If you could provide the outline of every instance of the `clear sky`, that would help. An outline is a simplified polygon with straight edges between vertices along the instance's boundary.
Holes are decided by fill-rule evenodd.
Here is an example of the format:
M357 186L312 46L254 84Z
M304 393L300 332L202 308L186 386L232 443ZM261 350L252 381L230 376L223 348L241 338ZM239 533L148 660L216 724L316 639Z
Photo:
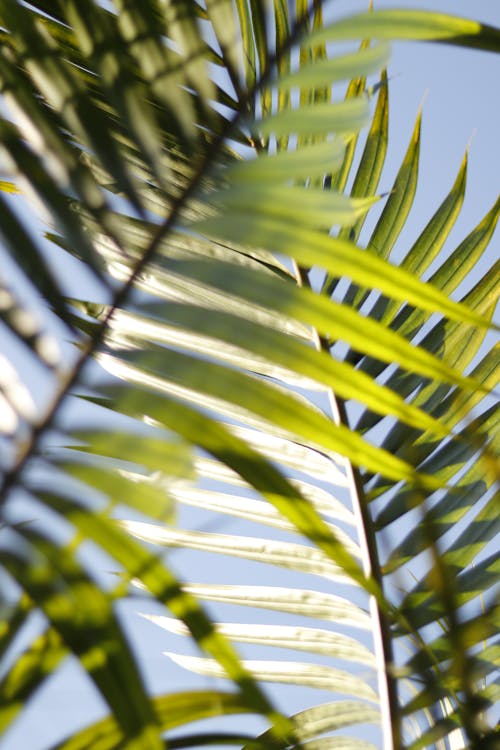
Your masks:
M414 240L450 188L460 164L465 149L471 138L469 180L464 209L451 238L450 247L454 248L491 207L498 195L500 184L500 56L436 45L400 43L394 45L390 73L391 118L388 162L381 189L389 189L406 148L418 108L425 94L420 182L412 218L403 232L402 244ZM52 681L48 690L27 711L23 722L0 741L0 750L18 750L27 746L32 750L45 750L64 731L98 716L101 707L88 688L75 678L75 670L69 667ZM152 687L158 692L196 684L195 680L161 656L162 651L172 647L170 637L150 625L137 621L130 626L139 639L146 670L150 670ZM375 7L417 7L468 16L495 25L500 25L500 0L392 0L375 0ZM367 3L354 0L339 0L331 5L339 14L365 8ZM285 688L275 690L283 710L287 709L288 693ZM499 232L490 249L491 258L498 257ZM189 571L192 577L199 581L199 572ZM314 702L316 694L312 691L310 703ZM225 570L223 560L217 569ZM179 648L187 652L184 643Z
M429 215L449 189L471 136L469 179L463 215L457 225L457 237L461 230L468 232L498 197L500 186L500 148L498 134L500 130L500 57L481 52L470 51L442 45L395 43L393 47L393 57L390 68L394 77L391 88L391 158L404 151L410 132L411 120L425 94L420 181L415 210L423 219ZM375 7L415 7L466 16L494 25L500 25L500 2L496 0L474 0L404 1L375 0ZM415 232L415 225L409 224L409 232ZM343 7L350 7L351 3L342 3Z

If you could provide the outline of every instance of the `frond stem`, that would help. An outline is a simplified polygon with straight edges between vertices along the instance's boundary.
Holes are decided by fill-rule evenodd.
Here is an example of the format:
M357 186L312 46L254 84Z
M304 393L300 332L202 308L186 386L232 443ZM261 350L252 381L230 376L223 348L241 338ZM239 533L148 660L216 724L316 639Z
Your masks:
M373 638L378 667L378 677L384 745L385 750L401 750L402 745L400 713L396 679L392 673L394 657L389 617L378 604L375 596L369 594L369 603L373 624ZM383 579L376 540L359 471L349 460L346 465L346 473L350 488L354 514L357 522L363 569L366 578L375 581L379 589L383 594ZM334 422L349 427L349 422L344 400L338 397L332 388L328 388L328 398ZM293 262L294 272L298 285L311 288L308 270ZM330 354L330 345L327 339L321 336L317 330L313 328L313 335L316 349Z
M282 46L269 56L267 67L262 72L259 78L240 100L240 107L206 149L189 183L184 191L172 204L170 213L157 228L143 254L127 280L117 291L102 322L83 347L80 355L71 369L62 379L60 387L46 413L38 423L33 426L30 438L26 441L11 469L5 473L0 488L0 506L4 503L10 490L16 483L20 474L37 449L42 436L53 423L69 391L78 381L84 366L97 349L104 339L111 319L116 310L127 302L136 281L143 270L153 259L160 245L173 228L188 200L196 193L202 180L215 163L221 148L239 122L248 115L248 108L257 92L271 80L276 66L282 56L297 42L307 26L308 18L319 0L312 0L311 8L298 18Z

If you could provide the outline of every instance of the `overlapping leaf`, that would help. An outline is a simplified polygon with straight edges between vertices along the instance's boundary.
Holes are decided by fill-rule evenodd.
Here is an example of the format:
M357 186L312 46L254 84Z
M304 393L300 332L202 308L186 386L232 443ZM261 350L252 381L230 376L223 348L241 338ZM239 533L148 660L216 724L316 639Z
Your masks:
M321 734L376 721L374 681L341 665L290 661L241 662L227 639L273 647L284 644L341 661L376 665L380 684L390 685L381 710L387 733L389 713L397 747L401 746L387 645L393 632L412 639L413 652L402 672L426 687L405 705L405 713L436 717L415 748L463 724L471 742L490 742L491 733L474 722L474 700L492 703L495 642L475 653L499 621L495 606L460 624L459 607L490 590L496 569L490 556L459 574L455 588L442 585L461 560L469 565L497 531L497 504L488 487L495 483L496 417L480 400L495 383L497 361L493 351L467 372L491 322L497 269L490 270L458 304L449 295L482 255L498 220L498 204L425 284L419 277L444 244L463 199L464 166L451 192L398 269L387 260L411 205L416 180L419 142L418 123L407 155L366 250L356 247L365 214L374 201L387 145L387 76L366 82L388 62L386 44L363 42L357 52L336 55L330 43L339 40L418 38L499 51L499 31L479 23L426 12L380 11L325 23L321 3L307 4L248 2L114 2L112 11L95 2L4 2L0 9L0 86L9 117L0 123L5 193L20 189L43 204L51 240L93 273L97 306L73 283L63 284L9 198L2 198L1 234L24 283L32 284L70 332L78 357L62 368L16 293L2 287L0 310L9 335L24 346L30 363L48 376L51 402L37 414L19 372L2 365L0 402L10 438L2 486L3 565L24 594L9 607L2 647L11 654L36 608L45 614L45 628L3 674L0 690L10 704L1 716L6 728L68 653L77 656L115 715L60 745L65 748L163 747L162 732L201 717L251 711L265 715L271 726L257 744L305 742L312 749L365 747L364 741ZM182 621L169 629L190 634L215 661L175 656L186 667L232 678L239 694L204 693L150 700L114 604L133 580ZM313 588L201 584L181 585L157 555L123 529L152 542L227 554L342 581L343 596ZM325 619L333 629L297 628L266 631L245 624L214 626L197 599ZM323 705L287 721L262 693L251 673L260 679L323 687L366 700ZM214 514L268 527L259 537L165 529L147 522L173 519L173 503L201 507L203 495ZM383 592L382 572L391 575L422 549L432 552L434 566L394 608ZM376 534L424 499L429 509L417 531L398 535L383 569L378 559ZM101 588L82 540L96 544L121 572L118 585ZM322 269L328 294L343 276L353 283L341 303L316 291L312 266ZM344 195L361 128L372 122L350 196ZM469 527L441 549L441 536L482 497ZM89 424L63 412L77 383L88 407ZM345 624L364 631L374 626L378 653L374 661L367 642L345 638ZM194 447L200 482L194 487L187 450L166 431L174 430ZM359 433L348 425L344 399L364 404ZM382 447L370 442L370 429L384 419L393 420ZM369 316L356 310L371 289L381 293ZM452 640L422 636L422 626L442 625ZM93 353L122 383L87 367ZM38 521L19 515L17 497L23 497ZM348 83L345 99L331 95L334 80ZM336 341L353 349L344 362L336 360ZM434 312L441 316L419 339L421 329ZM308 541L273 538L299 531ZM365 499L385 506L371 515ZM466 680L468 667L486 686ZM367 592L379 608L368 615ZM179 747L197 743L197 735L185 737ZM371 98L377 89L378 100L373 118ZM224 499L209 483L224 485ZM379 378L393 362L399 370ZM251 488L266 500L247 497ZM344 502L347 487L353 509Z

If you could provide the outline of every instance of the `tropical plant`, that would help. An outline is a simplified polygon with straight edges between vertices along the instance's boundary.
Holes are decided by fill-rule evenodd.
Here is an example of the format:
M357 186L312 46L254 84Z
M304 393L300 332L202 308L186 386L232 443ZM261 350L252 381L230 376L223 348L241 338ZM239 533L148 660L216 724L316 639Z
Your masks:
M485 268L482 259L498 220L499 201L453 252L445 244L463 204L466 158L449 193L403 258L391 263L391 252L411 210L416 187L420 137L419 117L405 159L371 230L364 221L377 196L388 143L388 40L424 39L500 52L500 29L430 12L373 10L342 19L324 17L322 2L245 0L40 1L1 0L0 7L1 153L0 231L12 278L0 280L2 331L17 368L2 355L0 381L2 428L2 594L0 724L4 739L24 708L71 656L108 704L109 716L57 744L59 749L163 748L165 732L171 747L228 743L246 747L367 748L379 721L385 748L498 748L492 710L498 697L498 559L493 546L498 527L498 409L490 395L498 373L498 349L483 344L495 309L499 267ZM231 682L152 696L130 629L130 607L175 634L187 634L204 655L185 656L176 640L171 659L188 670ZM222 581L181 582L166 547L225 555L250 564L250 579L239 566L221 569ZM296 685L304 710L280 710L263 682ZM182 528L237 518L237 533ZM249 716L227 733L227 717L255 713L267 722L263 733ZM224 615L224 605L235 605L243 622L213 622ZM476 282L457 302L451 295L474 271ZM241 660L232 642L256 649L259 659ZM213 721L201 735L182 728L202 718ZM305 696L312 687L332 694L317 705ZM284 569L263 584L265 565ZM41 211L35 224L30 201Z

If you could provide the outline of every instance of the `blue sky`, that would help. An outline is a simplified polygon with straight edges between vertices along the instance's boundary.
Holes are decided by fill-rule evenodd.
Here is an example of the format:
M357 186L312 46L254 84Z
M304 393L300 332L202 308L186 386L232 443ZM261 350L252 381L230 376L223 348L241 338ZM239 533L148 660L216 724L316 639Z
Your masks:
M468 188L464 213L457 227L457 232L462 227L467 231L477 222L497 198L500 186L500 151L498 135L500 127L500 97L498 93L500 77L500 58L481 52L468 51L443 45L394 43L390 69L394 77L391 86L391 149L389 155L391 161L403 154L416 111L424 96L423 123L420 182L414 214L426 218L451 186L452 175L458 170L463 154L471 138ZM494 25L500 24L500 3L495 0L455 0L390 2L386 0L376 0L375 7L411 7L436 10L470 17ZM415 227L409 224L409 232L415 231ZM350 7L351 3L342 3L342 7Z

